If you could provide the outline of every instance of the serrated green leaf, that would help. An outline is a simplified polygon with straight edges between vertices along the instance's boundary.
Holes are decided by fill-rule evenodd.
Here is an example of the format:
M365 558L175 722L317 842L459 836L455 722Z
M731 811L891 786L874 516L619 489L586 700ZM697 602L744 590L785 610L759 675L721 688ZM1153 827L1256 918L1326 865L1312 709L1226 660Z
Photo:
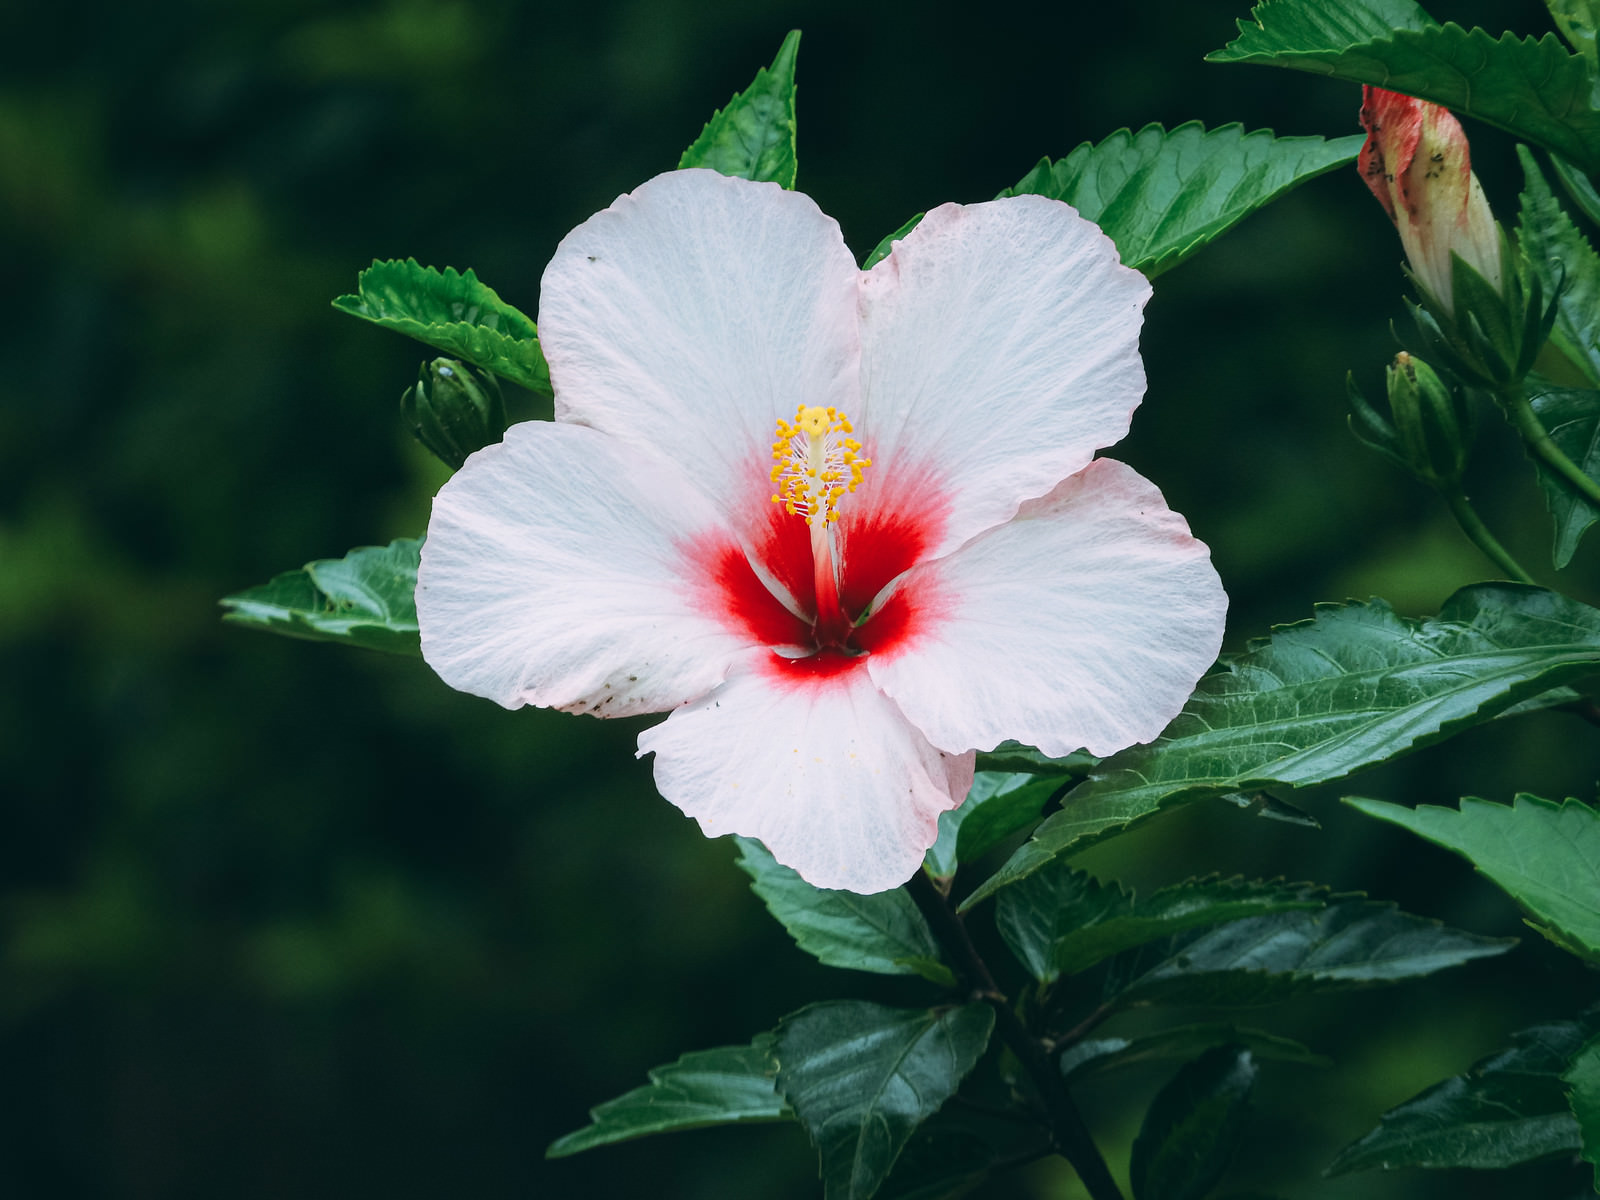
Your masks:
M414 596L421 539L400 539L385 547L357 547L342 559L316 560L299 570L282 573L267 583L223 598L224 620L269 632L309 640L339 642L398 654L420 655L418 628Z
M1153 1100L1131 1149L1130 1178L1135 1200L1202 1200L1222 1176L1240 1135L1258 1069L1248 1049L1226 1046L1212 1048L1184 1066Z
M1060 757L1051 757L1036 749L1013 741L1001 742L994 750L977 753L977 770L981 772L992 771L1022 773L1063 777L1085 775L1101 760L1082 750Z
M945 1103L987 1047L994 1012L984 1003L932 1010L900 1010L862 1001L830 1001L811 1005L782 1020L777 1033L778 1087L820 1152L826 1200L864 1200L878 1191L914 1130Z
M1068 202L1113 239L1123 263L1153 277L1174 267L1258 209L1304 181L1353 161L1362 142L1360 135L1331 141L1318 137L1274 137L1270 131L1245 132L1239 124L1207 131L1199 123L1188 123L1169 131L1153 123L1134 134L1122 129L1098 144L1083 143L1058 163L1044 159L1015 186L1000 195L1039 194Z
M596 1147L661 1132L684 1130L719 1124L779 1121L793 1117L774 1087L777 1067L772 1055L773 1033L764 1033L747 1046L734 1046L687 1053L671 1064L649 1071L649 1083L590 1110L591 1125L555 1140L546 1150L546 1158L563 1157Z
M1182 712L1155 743L1131 748L1103 761L1012 857L962 904L964 909L1028 875L1053 858L1136 824L1168 806L1240 790L1302 786L1338 779L1492 718L1506 708L1600 667L1600 611L1543 589L1508 583L1476 584L1454 593L1434 619L1401 618L1383 601L1320 607L1313 620L1281 628L1203 680Z
M815 888L793 870L779 863L757 840L736 838L740 851L739 866L752 877L752 889L801 948L827 965L888 974L929 974L926 964L939 962L939 946L917 906L903 887L869 895Z
M332 304L339 310L416 339L545 396L553 395L547 367L533 321L479 281L471 268L459 273L448 267L441 271L409 259L378 261L358 275L358 294L340 296Z
M1590 385L1600 384L1600 331L1595 324L1600 307L1600 258L1560 205L1527 147L1517 146L1526 184L1520 197L1518 247L1546 296L1555 297L1556 319L1551 335L1557 346L1574 365L1587 374Z
M1225 48L1207 56L1208 61L1250 63L1299 69L1416 96L1495 125L1520 139L1538 144L1591 171L1600 165L1600 113L1593 107L1591 70L1583 57L1569 53L1553 33L1536 40L1507 33L1498 39L1481 28L1467 30L1456 24L1435 25L1418 7L1403 0L1270 0L1254 9L1255 25L1239 22L1240 36Z
M956 1200L996 1170L1051 1153L1049 1135L1042 1126L1029 1120L1017 1120L1015 1111L1004 1116L951 1105L922 1124L909 1140L876 1200Z
M1529 398L1531 407L1553 442L1590 477L1600 481L1600 390L1551 388ZM1557 570L1568 565L1586 531L1600 516L1600 510L1536 457L1534 463L1537 477L1555 526L1552 558Z
M1320 909L1327 903L1325 894L1306 886L1219 878L1195 880L1157 891L1142 900L1114 885L1103 885L1060 859L1003 892L997 902L996 923L1006 943L1041 983L1078 973L1113 955L1163 937L1248 916L1302 909Z
M789 32L770 68L761 68L748 88L732 98L727 106L714 114L702 132L681 157L678 168L706 168L731 176L759 181L775 181L788 190L795 187L797 171L796 145L795 70L800 31Z
M1600 1025L1592 1013L1581 1020L1540 1025L1513 1035L1513 1047L1478 1062L1463 1075L1448 1079L1385 1113L1376 1128L1341 1152L1325 1172L1331 1176L1369 1168L1446 1167L1500 1168L1580 1149L1579 1129L1567 1103L1560 1074Z
M1573 798L1560 805L1524 793L1507 806L1469 797L1462 800L1460 810L1428 805L1412 809L1371 799L1346 798L1345 802L1365 814L1406 829L1431 842L1464 856L1482 873L1511 895L1538 922L1534 926L1565 948L1593 962L1600 962L1600 813Z
M1592 224L1600 225L1600 195L1589 178L1581 170L1557 155L1552 155L1551 162L1569 196Z
M1579 1127L1582 1158L1594 1166L1600 1168L1600 1037L1591 1037L1574 1056L1562 1076L1562 1082L1566 1084L1569 1107ZM1596 1170L1595 1191L1600 1192L1600 1169Z
M1559 30L1574 50L1581 54L1592 64L1597 64L1596 28L1600 23L1600 5L1594 0L1546 0L1546 5Z
M976 773L967 798L957 809L947 811L940 816L938 838L925 857L926 868L937 877L947 879L953 876L961 863L972 861L1008 837L1034 823L1052 794L1066 783L1066 779L1045 778L1025 773L981 771Z
M1396 910L1393 905L1352 899L1333 903L1319 911L1292 911L1241 919L1129 952L1114 959L1105 984L1106 1001L1120 1007L1136 1004L1165 1003L1228 1007L1261 1005L1300 994L1390 983L1421 976L1510 949L1517 940L1485 938Z
M925 214L919 213L908 220L898 229L884 237L867 257L862 266L862 270L869 270L887 257L892 251L894 243L902 239L918 225Z
M1258 1058L1312 1066L1328 1066L1330 1060L1296 1041L1266 1032L1225 1022L1204 1022L1175 1027L1137 1038L1108 1037L1078 1042L1060 1055L1059 1064L1063 1076L1069 1079L1105 1073L1144 1062L1186 1058L1213 1047L1231 1045L1250 1050Z

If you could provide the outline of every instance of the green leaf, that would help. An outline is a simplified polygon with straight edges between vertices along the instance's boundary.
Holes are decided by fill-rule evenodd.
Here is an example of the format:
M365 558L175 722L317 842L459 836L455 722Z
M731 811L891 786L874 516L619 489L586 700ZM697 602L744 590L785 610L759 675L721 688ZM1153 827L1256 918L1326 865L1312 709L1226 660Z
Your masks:
M1594 962L1600 962L1600 813L1573 798L1560 805L1523 793L1509 806L1464 797L1459 810L1426 805L1413 809L1369 799L1347 798L1345 802L1365 814L1401 827L1467 858L1483 874L1506 891L1534 918L1534 927L1568 950Z
M1454 593L1434 619L1402 618L1382 601L1320 607L1313 620L1281 628L1202 680L1188 704L1160 738L1105 759L1012 857L962 904L964 909L1033 872L1052 858L1138 823L1165 807L1240 790L1302 786L1334 780L1451 735L1600 665L1600 611L1546 590L1509 583L1476 584Z
M1100 760L1082 750L1060 757L1051 757L1036 749L1013 741L1005 741L991 751L977 753L977 770L1026 773L1059 777L1086 775Z
M1589 178L1581 170L1557 155L1552 155L1551 162L1569 196L1592 224L1600 225L1600 195Z
M1105 1073L1144 1062L1186 1058L1213 1047L1230 1045L1247 1049L1258 1058L1315 1066L1328 1066L1330 1060L1296 1041L1263 1031L1239 1026L1229 1022L1204 1022L1175 1027L1137 1038L1108 1037L1078 1042L1061 1054L1059 1064L1063 1076L1069 1079Z
M1569 1066L1562 1076L1562 1081L1568 1085L1568 1103L1579 1127L1582 1158L1600 1169L1600 1037L1592 1037L1573 1057ZM1595 1190L1600 1193L1600 1170L1596 1171Z
M1135 1200L1202 1200L1222 1176L1241 1133L1257 1068L1248 1049L1224 1045L1207 1051L1194 1061L1185 1065L1154 1099L1131 1149L1130 1178Z
M1239 124L1207 131L1199 123L1188 123L1168 131L1153 123L1134 134L1122 129L1096 145L1085 142L1056 164L1045 158L1006 195L1033 193L1064 200L1112 237L1123 263L1153 277L1174 267L1253 212L1304 181L1353 161L1362 142L1360 135L1329 141L1319 137L1274 137L1270 131L1245 132Z
M1319 911L1291 911L1237 920L1128 953L1114 960L1105 985L1106 1001L1120 1007L1136 1004L1169 1003L1225 1007L1254 1006L1301 994L1389 983L1421 976L1510 949L1517 940L1485 938L1396 910L1392 905L1353 899L1333 903Z
M661 1132L690 1129L719 1124L786 1120L793 1116L775 1089L777 1066L772 1056L774 1034L764 1033L747 1046L734 1046L687 1053L671 1064L649 1071L649 1083L590 1110L591 1125L555 1140L546 1151L546 1158L563 1157L599 1146Z
M1208 61L1250 63L1300 69L1415 96L1470 115L1559 154L1590 171L1600 165L1600 114L1592 105L1593 80L1584 57L1569 53L1553 33L1536 40L1507 33L1498 39L1479 27L1469 31L1451 22L1439 27L1409 0L1269 0L1254 10L1255 25L1239 22L1240 36L1225 48L1207 56Z
M809 1006L784 1019L777 1032L778 1087L819 1151L827 1200L863 1200L877 1192L914 1130L936 1112L953 1093L987 1047L994 1012L983 1003L931 1010L899 1010L863 1001L829 1001Z
M1029 1119L1017 1120L1017 1112L991 1114L951 1105L920 1126L907 1143L885 1184L877 1194L878 1200L956 1200L995 1171L1051 1153L1049 1135L1043 1127Z
M534 322L479 281L471 269L459 273L448 267L442 272L409 259L378 261L358 275L358 294L341 296L332 303L339 310L416 339L545 396L552 395L548 366L541 351Z
M1141 901L1114 884L1105 886L1060 859L1000 894L995 921L1009 947L1041 983L1077 973L1113 955L1157 939L1243 917L1301 909L1321 909L1327 897L1306 886L1217 878L1196 880L1159 890Z
M1597 62L1596 29L1600 22L1600 5L1594 0L1546 0L1546 5L1559 30L1574 50L1584 56L1593 67Z
M869 270L891 253L895 242L901 240L919 224L925 214L917 213L898 229L882 238L863 263L862 270Z
M1581 1020L1540 1025L1513 1035L1513 1047L1480 1061L1463 1075L1452 1077L1385 1113L1375 1129L1343 1150L1326 1170L1330 1176L1371 1168L1446 1167L1501 1168L1580 1148L1580 1134L1563 1090L1561 1072L1600 1026L1592 1013Z
M1518 246L1545 296L1555 297L1556 319L1551 335L1557 346L1572 363L1587 374L1590 385L1600 384L1600 329L1596 329L1596 314L1600 307L1600 258L1561 207L1528 148L1517 146L1525 178L1525 189L1520 196Z
M316 560L299 570L282 573L267 583L223 598L224 620L274 633L310 640L339 642L394 653L420 655L415 595L421 539L400 539L385 547L357 547L342 559Z
M940 962L939 946L917 906L903 887L870 895L814 888L791 869L778 863L759 841L739 837L740 867L752 877L752 889L801 948L827 965L888 974L930 974L929 965ZM944 968L937 981L954 983L949 971Z
M729 176L761 181L775 181L788 190L795 188L797 168L796 150L795 71L800 31L789 32L770 68L761 68L749 88L733 97L727 106L714 114L702 132L680 159L679 168L707 168Z
M938 839L925 857L927 869L937 877L947 879L953 876L960 864L973 861L1008 837L1034 823L1052 794L1066 783L1063 779L1041 777L1024 773L981 771L976 774L967 798L959 808L940 814Z
M1555 444L1590 477L1600 480L1600 390L1552 388L1530 398L1531 408ZM1544 465L1542 460L1534 459L1536 474L1555 524L1552 558L1557 570L1567 566L1585 532L1600 516L1600 509L1574 491L1571 485Z

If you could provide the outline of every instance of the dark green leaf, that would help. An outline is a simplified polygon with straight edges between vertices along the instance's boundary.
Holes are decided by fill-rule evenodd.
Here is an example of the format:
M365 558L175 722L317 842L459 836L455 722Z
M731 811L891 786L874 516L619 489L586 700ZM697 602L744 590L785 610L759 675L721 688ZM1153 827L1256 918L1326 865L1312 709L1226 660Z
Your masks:
M800 947L827 965L888 974L929 974L928 966L939 963L939 946L913 900L903 887L870 895L814 888L789 868L778 863L759 841L737 838L741 853L739 864L752 878L752 888ZM954 982L946 969L939 981Z
M1579 1127L1567 1105L1561 1076L1573 1057L1600 1026L1592 1014L1578 1021L1543 1024L1513 1035L1513 1047L1476 1063L1466 1074L1450 1078L1384 1114L1377 1128L1343 1150L1326 1171L1330 1176L1370 1168L1429 1167L1501 1168L1580 1148Z
M1131 1150L1130 1179L1135 1200L1201 1200L1221 1178L1242 1131L1249 1097L1258 1071L1249 1051L1240 1047L1226 1046L1212 1048L1183 1067L1154 1099Z
M889 255L892 251L894 243L902 239L913 230L925 214L918 213L907 221L898 229L884 237L867 257L863 264L863 270L869 270Z
M1276 138L1268 131L1245 133L1241 125L1229 125L1208 132L1196 122L1168 131L1153 123L1134 134L1121 129L1097 145L1084 143L1054 165L1046 158L1005 195L1032 193L1063 200L1100 226L1115 243L1123 263L1153 277L1179 264L1250 214L1306 180L1353 161L1362 141L1358 135L1330 142L1317 136Z
M1559 156L1552 156L1552 165L1571 198L1592 224L1600 225L1600 195L1586 174Z
M1403 619L1382 601L1322 607L1311 621L1285 627L1203 679L1183 711L1155 743L1131 748L1103 761L999 871L966 899L965 908L1026 876L1059 854L1082 847L1178 803L1247 789L1306 785L1333 780L1436 741L1600 666L1600 611L1542 589L1507 583L1476 584L1454 593L1434 619Z
M994 1012L985 1003L931 1010L900 1010L862 1001L832 1001L812 1005L784 1019L777 1033L778 1087L819 1150L827 1200L863 1200L877 1192L914 1130L945 1103L987 1047Z
M590 1110L592 1125L556 1139L545 1152L548 1158L563 1157L598 1146L656 1133L738 1122L767 1122L793 1118L775 1089L776 1064L772 1057L773 1034L762 1034L748 1046L734 1046L687 1053L671 1064L649 1071L649 1083Z
M1048 1134L1041 1125L950 1105L918 1128L906 1145L887 1182L877 1194L879 1200L955 1200L997 1170L1051 1153Z
M1300 69L1415 96L1482 120L1561 155L1590 171L1600 164L1600 113L1593 107L1591 70L1582 56L1570 54L1553 33L1536 40L1507 33L1498 39L1481 28L1466 30L1453 23L1439 26L1406 0L1270 0L1254 9L1255 24L1240 22L1240 36L1227 47L1208 56L1208 61L1252 63Z
M1600 963L1600 814L1574 798L1560 805L1529 795L1518 795L1512 807L1472 798L1462 799L1460 810L1427 805L1411 809L1374 800L1347 798L1346 803L1371 816L1399 826L1467 858L1482 873L1510 894L1534 919L1534 927L1567 950Z
M1391 905L1353 899L1336 902L1319 911L1292 911L1238 920L1127 953L1113 961L1106 983L1106 1000L1120 1006L1150 1003L1170 1003L1228 1007L1260 1005L1300 994L1388 983L1421 976L1510 949L1516 940L1484 938L1397 910Z
M378 261L358 275L358 294L338 297L332 304L341 311L414 338L473 365L547 396L553 394L547 365L539 345L534 322L479 281L471 269L459 273L447 266L443 272L410 259Z
M1258 1058L1315 1066L1328 1066L1329 1060L1296 1041L1269 1033L1224 1022L1206 1022L1175 1027L1137 1038L1108 1037L1078 1042L1060 1055L1059 1064L1063 1076L1069 1079L1108 1072L1144 1062L1187 1058L1209 1048L1230 1045L1248 1049Z
M930 872L941 879L953 876L960 864L972 861L1007 838L1034 823L1052 794L1064 785L1064 780L1039 777L1031 774L983 771L977 773L967 798L962 805L941 815L938 839L928 852L925 861Z
M333 641L400 654L420 655L414 594L422 539L400 539L385 547L363 547L352 550L344 559L315 560L299 570L282 573L268 583L221 599L225 620L270 632L310 640Z
M1306 886L1217 878L1190 881L1138 899L1114 885L1103 885L1059 859L1001 894L997 903L996 922L1009 947L1037 979L1045 982L1080 972L1113 955L1157 939L1243 917L1294 910L1323 908L1326 896Z
M1561 32L1571 46L1593 64L1597 61L1596 35L1600 17L1600 5L1594 0L1546 0L1546 5Z
M796 30L788 34L770 68L759 69L750 87L734 96L726 107L716 112L679 162L679 168L707 168L726 175L753 180L776 182L788 190L796 184L797 162L796 156L795 69L800 32Z
M1574 1056L1562 1076L1562 1081L1568 1085L1569 1106L1578 1124L1580 1134L1582 1158L1593 1166L1600 1167L1600 1037L1591 1037ZM1596 1171L1595 1190L1600 1193L1600 1171Z
M1552 388L1530 398L1534 412L1554 443L1590 477L1600 481L1600 390ZM1600 509L1574 491L1573 487L1535 458L1536 474L1555 524L1555 535L1552 557L1557 570L1563 568L1570 562L1584 533L1600 516Z
M1556 297L1556 320L1550 336L1566 357L1587 375L1590 385L1600 384L1600 336L1596 323L1600 307L1600 258L1560 205L1526 146L1518 146L1526 186L1520 197L1518 247L1546 297Z
M991 751L977 753L977 770L982 771L1015 772L1062 777L1086 775L1100 760L1082 750L1057 758L1047 756L1037 749L1012 741L1003 742Z

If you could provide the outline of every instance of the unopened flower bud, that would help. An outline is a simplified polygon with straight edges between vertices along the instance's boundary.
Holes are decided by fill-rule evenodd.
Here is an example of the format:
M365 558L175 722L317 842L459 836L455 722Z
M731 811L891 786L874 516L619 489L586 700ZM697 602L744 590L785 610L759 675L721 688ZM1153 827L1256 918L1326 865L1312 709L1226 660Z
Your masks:
M1472 411L1465 397L1449 387L1427 363L1402 351L1388 368L1386 379L1391 418L1387 419L1375 412L1351 383L1352 429L1359 438L1436 490L1448 492L1458 487L1467 459L1473 431Z
M401 413L414 436L435 455L454 468L460 468L469 454L501 438L506 429L506 416L500 388L494 377L450 358L440 357L422 364L417 384L406 390L401 399Z
M1468 143L1459 121L1442 106L1366 85L1360 119L1368 134L1357 163L1366 183L1396 225L1413 275L1421 288L1447 318L1455 315L1456 287L1453 255L1471 268L1498 294L1502 289L1501 236L1479 182L1471 170Z

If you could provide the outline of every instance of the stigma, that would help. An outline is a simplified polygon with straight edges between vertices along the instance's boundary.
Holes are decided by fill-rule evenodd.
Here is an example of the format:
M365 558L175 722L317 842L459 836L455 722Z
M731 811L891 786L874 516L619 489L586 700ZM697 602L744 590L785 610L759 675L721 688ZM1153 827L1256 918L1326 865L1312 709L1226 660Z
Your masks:
M837 519L841 501L860 486L864 470L871 465L871 460L860 456L861 442L850 436L853 430L850 420L835 407L799 405L792 422L779 418L772 447L774 463L769 476L776 490L771 497L772 502L782 505L788 514L804 517L806 524L814 528L831 526Z

